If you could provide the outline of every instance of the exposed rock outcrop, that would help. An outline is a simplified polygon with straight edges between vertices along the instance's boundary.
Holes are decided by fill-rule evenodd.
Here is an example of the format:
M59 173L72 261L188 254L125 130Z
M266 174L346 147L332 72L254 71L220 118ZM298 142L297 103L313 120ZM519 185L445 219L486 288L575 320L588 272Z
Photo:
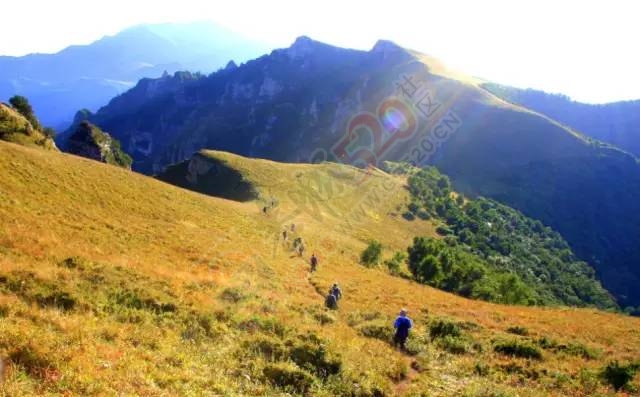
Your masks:
M131 169L132 160L130 156L123 152L118 141L89 122L85 120L79 123L75 131L69 138L67 148L70 153L98 161L129 169Z

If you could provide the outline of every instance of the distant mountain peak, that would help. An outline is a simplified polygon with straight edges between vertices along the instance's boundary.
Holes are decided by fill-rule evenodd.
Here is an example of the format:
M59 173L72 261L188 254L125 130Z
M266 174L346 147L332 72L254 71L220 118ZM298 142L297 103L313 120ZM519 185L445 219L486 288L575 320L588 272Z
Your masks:
M294 42L287 50L287 53L291 59L306 57L305 56L314 53L315 49L325 44L319 42L312 39L307 36L299 36Z
M238 68L238 65L232 60L230 60L225 67L224 70L233 70Z
M383 40L381 39L376 42L374 46L370 52L376 54L382 54L383 58L385 59L391 56L398 54L408 54L408 51L394 42L389 40Z

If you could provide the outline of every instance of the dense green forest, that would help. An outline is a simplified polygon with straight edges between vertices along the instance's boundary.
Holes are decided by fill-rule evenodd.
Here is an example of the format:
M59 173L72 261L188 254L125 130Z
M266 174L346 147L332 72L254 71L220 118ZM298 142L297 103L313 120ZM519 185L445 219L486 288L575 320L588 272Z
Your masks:
M540 222L526 217L516 210L487 198L467 199L453 191L448 177L439 173L436 168L430 167L419 170L405 168L402 172L409 172L408 186L412 199L404 216L408 218L433 219L442 223L436 231L444 238L436 239L417 237L409 250L409 268L416 280L439 288L466 296L504 303L517 304L591 306L610 309L617 308L616 303L596 278L594 270L586 263L578 259L560 235Z

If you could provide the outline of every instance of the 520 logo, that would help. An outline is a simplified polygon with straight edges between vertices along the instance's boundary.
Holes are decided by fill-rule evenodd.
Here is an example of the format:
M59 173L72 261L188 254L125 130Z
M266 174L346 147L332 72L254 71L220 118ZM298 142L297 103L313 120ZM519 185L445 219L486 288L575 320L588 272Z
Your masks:
M420 129L420 118L428 122L443 107L441 102L435 101L432 94L423 82L416 82L414 76L403 74L400 79L394 82L395 90L400 96L389 96L379 103L375 113L364 111L357 113L349 119L345 134L331 147L330 152L333 157L341 163L367 169L367 173L355 184L361 184L370 176L373 167L378 167L386 155L398 144L413 139Z
M379 104L375 114L370 112L361 112L355 115L349 120L346 133L330 150L331 154L342 163L369 169L367 173L357 184L364 182L368 177L372 166L377 166L382 158L397 144L407 140L414 136L418 126L418 119L407 103L397 97L389 97ZM368 144L364 143L367 139L365 133L369 134Z

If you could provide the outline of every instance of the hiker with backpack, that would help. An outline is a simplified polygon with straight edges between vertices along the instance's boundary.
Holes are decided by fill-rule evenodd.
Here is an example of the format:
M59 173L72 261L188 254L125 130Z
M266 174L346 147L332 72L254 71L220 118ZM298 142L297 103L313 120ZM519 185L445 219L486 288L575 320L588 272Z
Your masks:
M342 296L342 292L340 288L337 283L334 283L330 290L330 293L334 295L336 298L336 300L340 300Z
M413 325L412 321L407 315L407 309L402 309L394 323L395 333L393 341L395 346L399 346L403 351L406 350L406 341L409 335L409 332Z
M337 300L335 295L333 293L329 292L325 299L325 304L327 307L328 308L332 310L337 310L338 308Z
M311 272L315 272L317 268L318 263L318 259L314 252L310 259L310 270Z

